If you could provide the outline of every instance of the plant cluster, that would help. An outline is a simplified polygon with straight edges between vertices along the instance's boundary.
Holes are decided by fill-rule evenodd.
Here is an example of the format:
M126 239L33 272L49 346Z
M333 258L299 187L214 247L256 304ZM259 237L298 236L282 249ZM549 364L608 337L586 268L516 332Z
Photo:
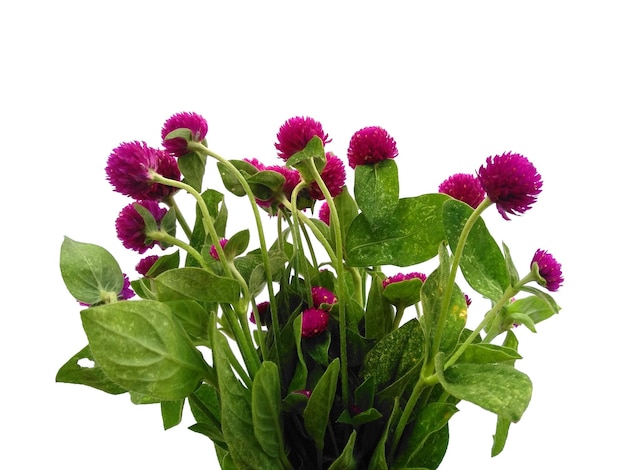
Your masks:
M507 246L496 243L480 215L492 205L505 219L525 213L536 201L543 183L533 164L522 155L510 152L488 158L474 174L457 173L440 184L439 191L400 199L396 142L385 129L373 125L353 134L346 154L349 171L355 171L353 192L347 186L344 160L326 149L332 141L319 122L309 117L292 117L279 128L275 145L279 159L271 165L254 159L227 160L207 147L207 120L195 113L177 113L163 124L160 149L139 141L122 143L110 153L105 174L114 189L132 199L114 223L123 246L145 256L137 261L138 278L130 281L113 256L100 246L64 238L59 265L67 289L85 308L79 313L89 343L58 370L57 381L87 385L112 394L128 393L135 404L159 403L165 429L178 425L187 405L196 421L190 428L211 438L223 469L436 469L444 457L449 439L448 422L464 399L497 415L492 456L502 451L510 425L519 420L530 402L532 387L529 377L514 367L520 357L514 328L521 324L535 332L535 325L560 311L551 294L564 282L560 264L546 251L539 248L520 277ZM259 246L250 250L250 229L230 233L225 194L202 186L207 168L215 168L229 194L248 199ZM488 299L489 306L475 330L466 327L471 294ZM181 195L194 198L196 210L191 224L175 200ZM456 280L461 275L473 292L463 292ZM268 219L277 228L271 240L266 235ZM419 271L428 261L437 266L429 273Z

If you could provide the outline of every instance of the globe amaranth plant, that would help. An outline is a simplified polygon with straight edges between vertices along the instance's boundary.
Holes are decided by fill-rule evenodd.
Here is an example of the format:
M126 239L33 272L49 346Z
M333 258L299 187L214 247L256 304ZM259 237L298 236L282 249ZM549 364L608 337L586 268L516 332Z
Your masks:
M476 173L455 173L440 184L439 191L400 199L396 142L385 129L372 125L353 134L345 157L354 176L353 192L346 185L346 169L341 157L325 148L332 142L319 122L307 116L288 119L277 132L278 163L247 159L225 159L207 147L208 126L204 117L191 112L174 115L163 124L161 149L140 142L123 143L110 154L105 174L115 190L132 198L115 223L122 245L144 257L137 259L137 278L130 283L113 256L102 247L66 238L61 245L60 270L69 291L85 308L79 313L89 343L60 368L56 381L83 384L114 394L128 393L133 403L159 403L165 429L178 425L187 407L196 422L189 428L210 438L223 469L436 469L444 457L449 439L448 423L463 399L498 415L492 454L502 452L511 423L518 422L530 402L532 387L529 377L514 367L520 357L514 327L523 325L531 329L560 310L551 295L563 284L561 266L548 251L537 249L524 276L519 275L507 245L498 246L480 215L493 205L506 220L531 208L542 188L541 176L524 156L509 152L488 158ZM251 227L234 233L229 229L225 194L202 185L206 171L218 171L227 193L249 200ZM472 294L489 300L476 329L466 327ZM194 197L197 210L189 223L175 199ZM250 230L257 230L259 246L249 249ZM277 229L270 240L266 232L267 216ZM461 275L472 292L463 292L456 281ZM93 365L85 368L81 359L89 359Z

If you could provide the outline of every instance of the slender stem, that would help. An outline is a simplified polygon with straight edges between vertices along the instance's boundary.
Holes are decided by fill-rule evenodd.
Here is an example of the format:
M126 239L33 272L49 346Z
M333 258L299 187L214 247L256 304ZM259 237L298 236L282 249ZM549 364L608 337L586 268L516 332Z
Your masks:
M175 237L172 236L166 232L161 230L156 231L150 231L145 234L148 238L158 241L162 241L167 243L178 247L184 250L192 256L199 263L201 267L210 271L209 267L200 253L191 246Z
M176 216L176 218L186 235L188 240L190 240L192 236L192 231L174 198L171 194L164 201L168 206L174 209Z
M392 331L398 329L405 310L407 306L398 306L396 310L396 313L392 327Z

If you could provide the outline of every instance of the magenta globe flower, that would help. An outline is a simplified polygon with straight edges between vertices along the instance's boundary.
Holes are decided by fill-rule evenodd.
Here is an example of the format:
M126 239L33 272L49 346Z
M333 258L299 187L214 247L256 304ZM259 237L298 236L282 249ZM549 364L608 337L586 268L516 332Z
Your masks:
M328 204L325 200L320 207L318 214L319 219L327 225L330 225L330 209Z
M148 210L153 216L158 226L167 212L167 209L160 207L157 202L148 200L129 204L122 209L115 223L117 235L124 247L134 250L141 254L154 246L157 242L146 237L145 230L146 229L144 219L135 208L135 204L139 204Z
M266 301L257 304L257 309L260 319L261 325L265 326L268 318L270 314L270 302ZM249 321L254 324L256 324L256 320L254 315L254 311L251 311L249 317Z
M317 135L322 141L324 145L331 141L319 122L309 117L294 117L289 119L281 126L277 135L278 142L274 145L278 151L278 156L286 162L292 155L303 150L311 139Z
M541 192L542 184L541 176L537 172L533 164L523 156L515 153L508 152L501 155L488 158L486 164L478 170L478 178L490 201L496 204L497 209L504 219L509 220L507 214L518 215L527 211L537 199L537 195Z
M533 257L531 263L531 270L534 263L537 263L540 276L545 280L545 287L550 291L556 292L560 288L564 281L561 268L561 264L557 262L553 256L544 250L537 249Z
M374 164L388 159L392 159L398 156L398 152L395 141L384 128L376 126L366 127L358 131L352 136L347 153L348 162L351 168L355 168L357 165Z
M210 246L210 254L215 260L219 260L219 255L217 249L215 245ZM228 241L227 239L221 239L220 238L219 243L223 250Z
M123 274L123 276L124 280L122 289L118 295L118 299L121 300L127 300L135 296L135 293L131 288L130 280L126 274Z
M311 290L313 305L315 308L319 308L323 304L333 305L333 304L337 303L337 297L329 290L323 287L319 286L313 286Z
M160 257L157 255L150 255L141 259L138 263L135 268L138 273L143 276L147 274L154 264Z
M331 152L326 152L326 164L320 175L322 180L326 186L331 196L334 197L341 193L345 185L346 173L344 165L340 158L335 155ZM321 200L325 199L323 194L317 182L313 181L309 188L309 193L312 198L317 200Z
M441 183L438 190L441 193L446 194L460 201L464 202L473 208L476 209L480 203L484 200L485 192L481 185L479 180L472 174L463 174L459 173L451 176Z
M108 180L117 192L131 197L137 200L151 200L158 201L166 198L177 191L176 188L157 183L152 180L151 172L157 173L163 177L179 181L181 174L175 159L163 151L149 147L145 142L134 141L121 144L115 148L108 158L105 170Z
M392 276L385 278L382 282L382 287L385 288L390 284L404 281L414 279L419 279L424 283L427 277L426 274L419 272L411 272L409 273L398 273Z
M191 141L200 142L205 139L208 129L207 121L201 116L192 112L184 112L175 114L168 119L164 124L161 131L161 136L163 140L163 145L168 152L174 156L179 157L188 152L188 141L182 137L178 137L166 139L167 135L178 129L189 129L191 132Z
M309 338L316 336L324 332L327 328L329 317L328 313L322 309L314 308L310 308L303 311L302 316L302 337Z

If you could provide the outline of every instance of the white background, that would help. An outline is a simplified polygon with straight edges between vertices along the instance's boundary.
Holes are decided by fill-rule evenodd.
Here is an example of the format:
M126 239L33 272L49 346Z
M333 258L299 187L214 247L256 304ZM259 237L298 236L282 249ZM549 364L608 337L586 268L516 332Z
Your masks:
M624 468L622 395L624 315L622 269L623 171L626 97L624 64L626 35L620 2L344 2L208 1L144 2L128 0L100 2L38 1L4 2L0 8L0 107L3 171L2 271L1 384L2 468L215 468L211 441L186 429L192 420L188 412L179 428L162 431L158 406L133 406L126 396L113 397L87 387L54 383L57 368L86 344L77 306L64 288L57 265L63 236L104 246L116 255L126 272L132 273L138 257L124 250L115 235L113 223L119 211L129 200L113 192L103 176L107 156L121 142L140 139L158 147L161 124L176 111L196 111L209 120L209 147L228 158L254 157L276 164L274 144L279 125L294 115L310 116L320 121L333 140L328 148L343 158L352 132L369 125L384 126L398 142L403 196L432 192L450 173L475 171L488 156L510 150L526 155L546 181L536 206L522 216L506 222L493 210L485 217L496 240L507 242L521 271L537 248L548 249L562 263L566 284L555 296L564 310L531 334L520 331L522 360L518 365L534 380L534 397L522 420L513 426L502 455L489 458L495 416L468 404L452 419L450 449L440 469ZM232 232L249 217L249 212L232 210ZM221 189L214 174L205 183Z

